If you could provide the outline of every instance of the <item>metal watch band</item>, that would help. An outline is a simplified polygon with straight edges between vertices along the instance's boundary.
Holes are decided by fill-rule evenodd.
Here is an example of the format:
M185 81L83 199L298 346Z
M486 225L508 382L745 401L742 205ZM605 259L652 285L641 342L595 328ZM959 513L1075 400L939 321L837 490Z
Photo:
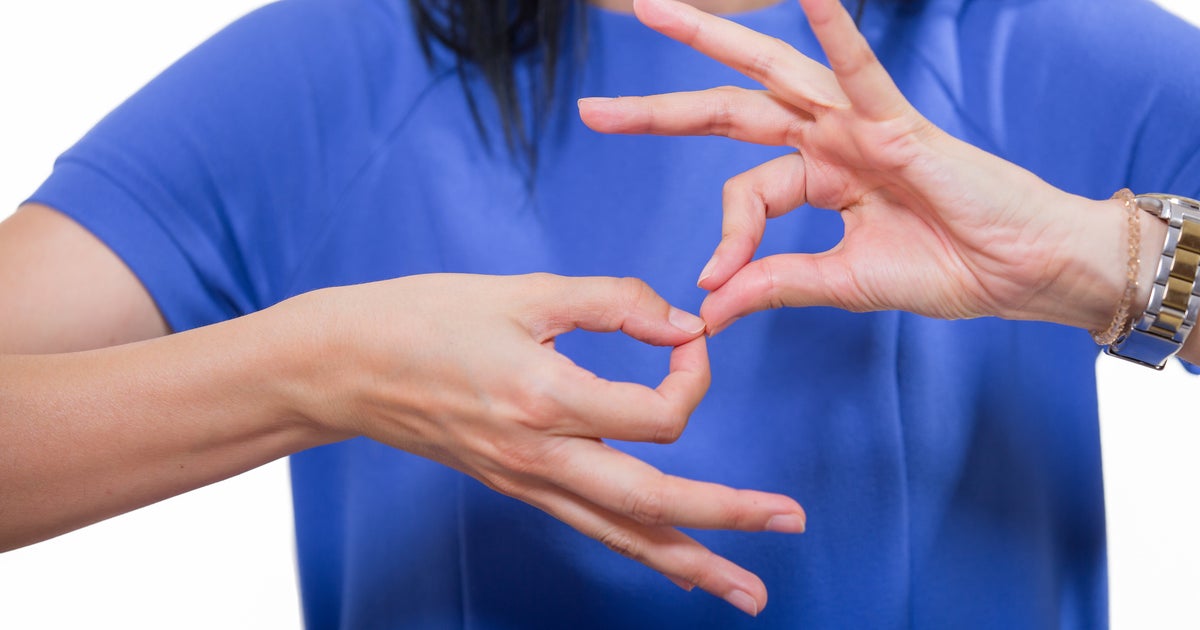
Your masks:
M1196 284L1197 270L1200 265L1200 202L1189 198L1163 194L1144 194L1134 198L1138 207L1168 222L1168 232L1158 264L1149 302L1143 314L1134 324L1131 329L1106 348L1107 353L1160 371L1179 350L1196 323L1200 308L1200 285Z

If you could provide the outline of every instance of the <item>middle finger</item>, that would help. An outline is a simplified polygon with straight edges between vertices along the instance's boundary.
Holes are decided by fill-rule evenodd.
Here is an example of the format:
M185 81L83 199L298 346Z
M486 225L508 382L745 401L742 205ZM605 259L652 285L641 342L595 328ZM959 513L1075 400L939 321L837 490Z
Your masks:
M625 515L645 525L750 531L772 531L782 533L802 533L806 525L806 514L796 501L784 495L731 488L723 485L666 475L650 464L595 440L574 440L563 445L564 450L556 458L553 479L556 485L613 512Z

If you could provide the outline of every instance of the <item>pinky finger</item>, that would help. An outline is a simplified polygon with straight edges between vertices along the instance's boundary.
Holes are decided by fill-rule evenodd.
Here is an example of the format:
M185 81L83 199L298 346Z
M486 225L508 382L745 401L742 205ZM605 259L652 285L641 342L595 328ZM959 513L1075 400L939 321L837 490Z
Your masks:
M686 585L692 585L720 598L749 615L756 616L767 604L766 586L756 575L711 551L692 538L672 527L644 525L606 510L555 487L543 485L536 495L523 498L558 519L602 543L610 549L660 572L677 585L687 590Z

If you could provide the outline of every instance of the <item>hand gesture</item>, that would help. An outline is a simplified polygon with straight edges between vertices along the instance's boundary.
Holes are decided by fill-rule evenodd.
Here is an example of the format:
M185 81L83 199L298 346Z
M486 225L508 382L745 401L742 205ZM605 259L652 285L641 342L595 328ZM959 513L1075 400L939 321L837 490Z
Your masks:
M730 488L672 476L603 443L605 439L665 443L676 440L709 386L710 374L701 319L672 307L640 280L607 278L569 278L547 275L499 277L438 274L318 291L286 303L309 331L316 321L334 340L322 357L317 400L306 403L321 424L348 435L361 435L452 466L496 490L537 507L617 551L657 569L686 590L697 586L754 615L767 603L761 579L707 549L675 527L803 532L805 515L796 501L784 496ZM603 380L554 350L555 337L578 328L596 331L620 331L649 344L674 346L668 374L657 388Z
M1101 328L1111 316L1123 288L1120 203L1104 203L1101 208L1053 188L1029 172L949 136L920 115L901 94L838 0L800 0L832 70L805 56L786 43L672 0L637 0L635 10L642 23L740 71L765 86L766 91L724 87L697 92L610 99L582 99L579 107L583 121L598 132L676 135L722 135L743 141L796 148L793 152L731 178L724 189L723 238L700 277L699 286L712 291L700 312L715 332L738 317L773 306L829 305L856 311L900 309L945 319L992 315L1020 319L1041 319ZM824 253L774 255L750 262L769 220L806 203L839 211L845 225L843 241ZM1097 254L1095 243L1112 243Z

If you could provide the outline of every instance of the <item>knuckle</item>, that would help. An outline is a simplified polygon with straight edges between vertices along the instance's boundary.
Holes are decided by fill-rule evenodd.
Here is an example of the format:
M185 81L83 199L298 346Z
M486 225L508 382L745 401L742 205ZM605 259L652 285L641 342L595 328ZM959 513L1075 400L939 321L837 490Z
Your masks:
M853 75L872 65L875 60L874 54L865 38L860 35L845 45L844 52L837 54L830 62L839 68L842 75Z
M538 476L544 465L544 459L539 448L528 442L511 442L496 446L496 460L502 474L492 475L489 479L489 485L494 485L495 490L514 497L513 487L515 483L512 479L513 474L520 476Z
M631 490L626 496L623 507L625 512L642 524L655 526L664 524L667 516L666 501L663 490L659 487L642 487Z
M688 414L682 410L672 409L664 415L662 420L657 423L652 442L660 444L668 444L673 443L681 437L688 421Z
M564 438L546 439L505 440L492 446L492 463L485 482L491 487L504 494L518 498L524 498L531 490L530 479L535 484L539 481L554 478L568 463L570 452L565 446L568 441Z
M634 277L619 278L620 288L625 297L630 303L635 305L643 300L649 294L653 293L650 287L644 280Z
M753 509L745 507L753 502L753 496L742 490L734 490L729 502L718 508L717 514L722 528L733 530L754 530L761 529L761 519Z
M708 133L711 135L728 136L732 133L735 127L735 100L741 95L741 89L731 86L723 86L709 90L713 96L710 102L709 123Z
M551 287L562 278L561 277L547 272L535 272L526 275L525 278L535 287L539 289L546 289Z
M512 476L498 472L491 473L479 476L479 480L490 489L496 492L513 498L522 499L526 490L526 486L518 481Z
M839 267L821 264L817 267L821 285L825 287L826 297L831 306L854 312L861 312L872 309L869 305L874 301L870 298L871 292L848 266Z
M850 48L850 62L854 71L863 69L873 64L875 60L875 55L866 39L860 35L853 38L853 42Z
M516 421L526 427L539 432L557 426L562 419L563 411L561 405L556 397L556 392L562 391L556 371L546 370L530 370L523 375L513 393L516 412Z
M750 61L748 73L753 79L760 81L770 76L778 61L772 51L762 51L754 54Z
M602 532L597 538L604 545L611 550L621 555L632 559L639 560L643 557L644 552L642 547L632 533L620 527L613 527Z
M782 292L777 275L774 264L770 258L765 258L760 261L760 265L763 284L763 294L766 298L767 304L771 309L779 309L786 306L782 297Z
M734 176L725 181L722 192L722 198L726 216L729 220L734 220L739 228L749 229L752 222L760 217L770 216L772 212L767 192L764 187L768 183L762 180L761 175L753 171L747 171Z
M723 199L729 200L733 199L744 192L748 188L748 183L744 174L739 174L727 179L724 183L722 190Z
M682 570L682 575L683 579L704 589L708 590L704 587L714 584L717 580L718 574L708 563L701 561L694 561Z
M627 277L618 279L619 285L618 292L620 296L621 315L637 312L650 303L656 300L657 295L653 290L644 280L634 277Z
M797 117L787 123L784 132L784 141L788 145L799 149L807 144L808 132L810 125L810 121L803 117Z
M794 49L780 38L772 38L767 46L753 55L748 68L748 73L753 79L761 81L772 77L778 67L781 58Z

